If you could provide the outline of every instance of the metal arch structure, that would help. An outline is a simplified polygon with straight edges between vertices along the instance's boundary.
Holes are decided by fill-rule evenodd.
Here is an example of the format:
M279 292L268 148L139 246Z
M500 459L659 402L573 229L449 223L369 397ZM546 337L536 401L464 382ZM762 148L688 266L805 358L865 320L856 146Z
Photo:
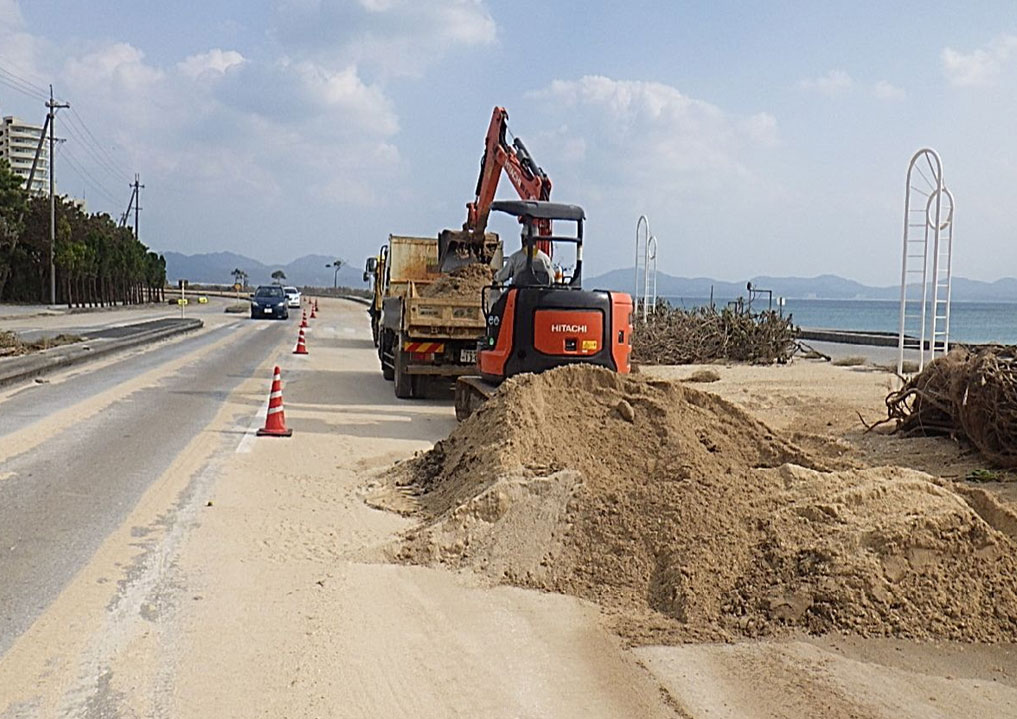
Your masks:
M649 221L646 215L641 215L637 221L635 237L634 294L634 307L637 317L640 313L644 322L651 308L656 307L657 291L657 238L651 233ZM644 230L641 237L640 231L641 226ZM642 278L640 278L640 269L642 269Z
M930 148L923 148L913 155L908 168L905 194L898 346L898 373L903 374L905 351L917 350L919 372L938 354L946 354L949 350L949 336L953 234L955 211L954 197L943 181L943 163L937 152Z

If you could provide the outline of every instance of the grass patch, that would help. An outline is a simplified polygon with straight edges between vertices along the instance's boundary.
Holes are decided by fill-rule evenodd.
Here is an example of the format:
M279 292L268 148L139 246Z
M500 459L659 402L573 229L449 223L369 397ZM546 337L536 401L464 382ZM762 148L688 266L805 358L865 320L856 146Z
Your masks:
M901 373L899 374L906 376L916 374L918 371L918 366L917 362L911 361L904 361L902 367ZM897 374L897 366L894 362L893 364L888 364L874 365L874 368L892 374Z
M850 356L832 360L832 365L840 367L855 367L864 365L867 361L867 358L863 356Z
M995 482L1002 481L1003 477L1002 473L999 471L990 469L981 468L970 471L966 476L966 480L974 482Z
M224 312L229 313L243 313L247 312L250 308L250 303L236 303L229 305L225 308Z
M718 381L722 378L720 376L716 371L708 369L694 371L686 380L690 382L708 383Z

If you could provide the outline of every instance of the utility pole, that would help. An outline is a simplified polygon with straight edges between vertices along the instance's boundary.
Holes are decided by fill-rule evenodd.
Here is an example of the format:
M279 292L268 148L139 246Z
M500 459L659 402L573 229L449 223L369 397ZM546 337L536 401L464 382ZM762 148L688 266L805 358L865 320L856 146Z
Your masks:
M143 189L145 186L139 182L139 174L135 173L135 181L133 185L134 211L134 232L136 241L140 239L139 232L139 221L140 201L140 189Z
M70 107L69 103L56 103L53 96L53 88L50 84L50 98L46 105L48 112L47 116L49 131L49 184L50 206L50 246L49 250L50 268L50 304L56 304L55 257L55 201L54 182L55 168L54 145L54 119L56 110Z

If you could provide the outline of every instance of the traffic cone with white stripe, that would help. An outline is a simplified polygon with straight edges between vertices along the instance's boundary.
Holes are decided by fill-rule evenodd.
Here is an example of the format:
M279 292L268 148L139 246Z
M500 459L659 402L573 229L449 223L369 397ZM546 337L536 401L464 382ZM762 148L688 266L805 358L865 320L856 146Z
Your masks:
M302 329L303 329L308 327L306 310L302 310L302 315L301 324L298 326Z
M305 332L302 327L299 331L297 344L293 354L304 355L310 354L307 349L305 336Z
M316 297L313 302L313 307L314 311L317 311L318 307L318 301Z
M280 369L277 365L274 369L274 375L270 395L265 428L257 430L257 436L277 436L288 437L292 435L292 430L286 427L283 406L281 376Z
M316 319L316 305L312 305L310 316L310 319Z

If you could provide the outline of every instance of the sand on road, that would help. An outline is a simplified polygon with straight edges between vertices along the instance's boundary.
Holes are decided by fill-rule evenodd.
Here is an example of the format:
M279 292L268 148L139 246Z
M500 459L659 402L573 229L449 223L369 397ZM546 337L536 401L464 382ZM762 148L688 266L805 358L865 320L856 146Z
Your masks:
M446 436L456 420L449 402L398 402L379 372L363 308L339 301L322 300L319 316L308 335L309 357L293 357L289 342L263 364L264 375L243 382L229 397L217 417L152 487L131 516L0 661L0 716L292 717L465 716L518 717L675 716L656 682L602 625L597 608L573 598L494 586L470 574L387 564L385 549L412 521L365 505L360 491L373 474ZM251 433L262 421L272 363L283 365L286 418L295 435L289 439L252 439Z
M658 717L1008 717L1017 715L1017 656L1012 646L830 636L628 648L608 630L599 606L567 596L504 586L479 573L391 563L393 545L418 520L372 508L363 500L392 465L446 437L455 424L450 401L398 401L379 372L364 308L336 300L321 300L321 310L308 335L309 357L294 357L287 342L227 398L217 416L148 492L127 520L0 662L0 717L144 717ZM941 455L862 437L854 411L877 417L888 376L799 363L787 368L718 367L719 381L706 386L823 457L862 464L900 455L913 464L960 474L972 459L931 444ZM295 430L291 439L253 439L252 433L263 421L271 366L282 365L287 422ZM663 372L685 377L695 367Z

